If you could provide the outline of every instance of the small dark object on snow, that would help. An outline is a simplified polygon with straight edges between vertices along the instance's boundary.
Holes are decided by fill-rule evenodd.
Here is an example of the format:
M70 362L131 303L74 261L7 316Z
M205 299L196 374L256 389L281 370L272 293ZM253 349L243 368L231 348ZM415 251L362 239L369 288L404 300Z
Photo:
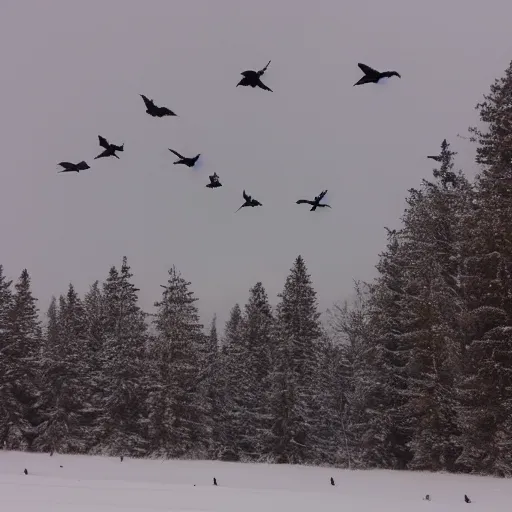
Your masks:
M217 486L217 481L215 477L213 479L213 485L216 486Z
M296 200L296 204L301 204L306 203L312 205L312 207L309 211L315 211L317 207L327 207L331 208L331 206L326 204L320 204L320 202L323 198L327 192L327 190L323 190L318 196L317 195L313 201L309 200L301 199L297 201Z
M120 461L123 462L124 458L124 456L120 456Z
M336 485L335 484L333 477L331 477L330 480L332 486Z
M239 208L235 213L244 207L250 207L261 206L262 204L258 201L254 199L252 199L252 196L247 195L244 189L243 194L243 196L245 200L245 203L241 206Z
M432 159L438 162L441 162L442 160L442 156L440 155L431 155L427 156L428 159Z
M471 503L471 501L469 497L465 494L464 497L465 502L467 503Z
M95 157L95 159L106 157L113 156L119 159L118 154L117 156L116 151L124 151L124 143L120 146L113 144L109 143L105 138L100 135L98 137L100 146L104 148L104 150L102 153Z
M52 450L51 449L50 456L53 456L54 451Z
M60 162L58 165L62 166L65 170L59 171L59 173L66 172L77 172L77 173L82 170L90 169L89 165L84 161L82 161L76 164L69 162Z
M260 78L265 72L269 65L271 61L269 61L267 65L259 71L249 70L245 71L241 73L244 77L236 86L243 86L259 87L267 91L274 92L262 82Z
M24 470L24 474L27 475L28 475L28 472L26 468Z
M430 501L430 496L431 495L427 494L424 499L424 500L429 501Z
M222 186L222 185L219 180L219 176L215 173L214 174L209 176L210 183L206 185L206 187L211 188L217 188Z
M183 164L189 167L193 167L197 161L200 156L200 154L198 154L194 157L190 158L191 157L185 157L180 154L176 151L172 149L168 149L180 159L176 161L175 160L174 164Z
M154 100L148 99L145 95L141 94L141 96L147 108L146 112L150 115L154 117L177 116L175 113L166 107L159 107L154 104Z
M378 83L380 79L385 78L389 78L393 76L397 76L401 79L401 75L395 71L390 71L380 72L362 63L358 63L358 67L362 70L365 75L357 82L353 86L362 85L368 83Z

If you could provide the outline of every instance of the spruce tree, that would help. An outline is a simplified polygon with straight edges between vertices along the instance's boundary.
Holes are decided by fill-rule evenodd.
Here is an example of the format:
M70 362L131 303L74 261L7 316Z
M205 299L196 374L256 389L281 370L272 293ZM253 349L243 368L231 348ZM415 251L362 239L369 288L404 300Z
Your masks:
M160 301L156 302L157 311L154 322L157 334L153 349L154 381L150 404L150 435L153 453L161 456L178 457L194 454L199 454L207 449L207 442L205 430L205 398L200 383L206 374L205 347L206 341L202 329L196 304L197 299L189 289L190 285L173 266L169 271L169 277Z
M43 395L42 399L44 420L40 427L40 432L36 442L38 448L47 451L54 450L63 453L84 453L86 446L83 431L83 422L82 411L88 407L88 396L85 384L88 376L86 370L86 333L85 314L82 302L71 283L70 283L66 297L60 296L60 307L57 312L55 299L50 305L48 312L49 321L42 364L43 374Z
M39 378L39 359L41 347L42 335L35 299L32 294L30 286L30 277L28 271L24 268L15 287L15 291L8 317L9 337L2 351L5 371L3 378L3 399L8 416L4 420L3 438L4 446L10 449L32 449L32 444L37 434L37 427L40 421L37 409L37 403L39 396L38 382Z
M318 423L314 413L314 402L318 391L315 386L315 377L317 366L318 344L321 334L316 294L302 257L298 256L287 279L276 311L275 358L272 376L271 412L273 453L279 463L300 463L311 459L317 439Z
M146 352L147 330L144 313L138 305L137 289L131 281L133 275L127 262L127 258L123 257L120 273L114 266L110 270L109 275L103 287L104 317L105 323L103 327L105 338L102 349L103 353L103 371L108 378L104 392L103 410L100 422L102 433L101 447L110 453L118 455L124 454L141 455L147 450L147 412L145 407L148 388L146 366Z
M11 340L11 322L10 312L12 308L13 297L11 287L12 281L7 279L4 273L3 266L0 264L0 447L4 446L8 438L10 426L10 405L12 398L10 392L10 383L7 375L8 369L7 364L9 360L8 356Z
M477 144L477 161L483 168L477 177L472 212L466 219L464 274L463 284L468 310L466 325L467 331L463 355L463 373L459 383L461 406L459 416L461 454L458 460L459 468L467 471L500 475L510 475L510 448L506 441L511 439L512 389L509 382L512 369L512 141L512 62L502 78L495 80L484 100L476 106L484 127L470 129Z

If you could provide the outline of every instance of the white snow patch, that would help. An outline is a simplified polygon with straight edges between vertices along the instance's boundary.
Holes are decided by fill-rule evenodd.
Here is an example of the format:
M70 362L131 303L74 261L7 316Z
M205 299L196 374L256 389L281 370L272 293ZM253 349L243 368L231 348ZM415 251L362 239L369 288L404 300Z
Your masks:
M191 512L378 512L453 512L462 511L503 512L510 509L512 498L512 480L461 475L382 471L351 471L300 466L225 463L205 461L169 461L124 459L123 463L117 458L38 454L0 451L0 510L7 512L75 512L80 511L109 512L118 511L137 512L160 511ZM467 505L462 498L467 493L473 502ZM212 486L213 476L217 477L218 487ZM431 502L422 500L426 494L430 494ZM336 486L329 485L331 475L335 480ZM25 468L29 471L27 476L22 473Z

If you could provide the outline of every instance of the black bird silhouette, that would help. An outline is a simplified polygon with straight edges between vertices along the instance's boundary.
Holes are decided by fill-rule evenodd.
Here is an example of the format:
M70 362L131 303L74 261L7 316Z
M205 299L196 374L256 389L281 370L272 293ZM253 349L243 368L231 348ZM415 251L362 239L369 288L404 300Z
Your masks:
M217 481L215 477L213 479L213 485L216 486L217 486Z
M465 494L464 497L465 502L467 503L471 503L471 501L469 497Z
M312 205L312 207L309 211L315 211L317 207L327 207L331 208L331 206L326 204L320 204L320 202L323 198L327 192L327 190L323 190L319 195L315 197L313 201L309 200L301 199L297 201L296 200L296 204L301 204L306 203Z
M61 466L60 464L60 468L63 468L62 464Z
M430 501L430 496L431 495L427 494L424 499L424 500L429 501Z
M243 195L245 202L245 203L239 207L239 208L235 213L244 207L250 207L261 206L262 204L258 201L254 199L250 196L246 194L245 190L243 191Z
M401 79L401 75L395 71L390 71L380 72L362 63L358 63L359 68L362 70L365 75L357 82L353 86L369 83L378 83L380 79L384 78L388 78L393 76L397 76Z
M197 161L201 154L197 154L195 157L191 158L185 157L176 151L172 149L168 149L180 159L176 161L175 160L174 164L183 164L189 167L193 167Z
M215 173L214 174L209 176L210 183L206 185L206 187L211 188L217 188L222 186L222 185L219 180L219 176Z
M330 480L332 486L336 485L335 484L333 477L331 477Z
M58 165L62 166L65 170L59 171L59 173L66 172L75 172L79 173L79 171L84 170L90 169L89 165L84 161L82 161L76 164L68 162L60 162Z
M117 156L116 151L124 151L124 143L120 146L114 144L110 144L105 138L100 135L98 137L100 146L104 148L103 152L94 158L97 159L103 157L113 156L119 159L118 154Z
M24 474L27 475L28 475L28 472L26 468L24 470Z
M432 159L438 162L441 162L442 160L442 156L440 155L436 155L434 156L430 155L426 157L429 159Z
M267 91L274 92L262 82L260 78L266 71L271 61L269 61L267 65L259 71L249 70L245 71L241 73L244 78L237 84L237 88L239 85L243 86L259 87Z
M142 97L147 108L146 112L150 115L154 117L177 116L175 113L166 107L159 107L154 104L154 100L148 99L144 94L139 95Z

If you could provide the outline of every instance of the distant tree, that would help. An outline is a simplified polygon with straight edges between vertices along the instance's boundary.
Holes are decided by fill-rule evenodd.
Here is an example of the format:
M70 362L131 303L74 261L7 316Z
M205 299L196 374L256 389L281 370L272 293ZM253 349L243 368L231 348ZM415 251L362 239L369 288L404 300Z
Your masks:
M71 283L70 283L66 297L60 296L60 307L57 311L55 298L51 303L48 312L48 324L41 365L43 373L41 407L43 421L39 428L39 434L35 444L37 448L46 451L54 450L63 453L84 453L86 446L83 431L82 411L87 405L88 397L84 383L88 380L85 366L86 356L86 333L85 314L82 302Z
M189 289L190 285L173 266L169 271L169 277L160 301L155 303L157 310L154 321L157 335L153 349L153 356L155 375L150 404L150 435L153 453L169 457L179 457L203 452L208 448L205 430L205 400L202 387L200 383L206 374L205 370L206 338L202 331L203 327L199 322L199 316L194 295Z
M12 308L13 298L11 287L12 281L7 279L2 265L0 265L0 448L6 444L11 424L10 419L11 415L9 411L12 398L10 391L10 385L7 376L8 369L7 364L9 360L8 353L10 349L11 337L11 321L10 312Z
M274 321L271 307L263 284L259 281L249 290L249 298L244 310L242 328L242 333L246 353L243 360L248 387L248 393L244 400L245 411L247 412L247 426L246 433L247 441L246 454L254 459L272 453L272 442L270 404L271 396L271 370L274 358L274 340L273 335Z
M301 463L313 457L318 429L318 423L314 413L314 402L318 391L315 387L315 379L318 351L316 346L321 336L316 296L302 256L298 256L286 281L276 313L276 337L275 362L272 374L272 385L271 408L273 453L279 463Z
M3 421L3 438L4 446L9 449L32 449L32 444L36 434L39 420L37 408L37 402L39 395L38 383L39 355L41 347L42 333L35 299L32 294L30 284L30 277L28 271L24 268L15 287L15 291L8 317L9 337L1 352L5 370L3 377L2 401L5 405L7 416ZM4 296L6 296L4 285Z
M477 106L484 128L470 128L477 146L477 161L483 168L477 177L472 211L465 219L463 286L468 307L466 326L466 337L463 355L463 370L459 385L461 405L459 416L459 424L462 434L459 441L462 450L457 466L464 471L510 476L510 441L512 434L510 418L512 414L512 388L509 383L512 372L512 145L512 62L503 76L491 85L490 92Z
M103 287L104 319L103 370L108 378L104 392L103 412L100 422L102 429L101 446L109 452L118 455L124 454L141 455L147 451L147 414L146 407L148 387L146 367L146 353L147 331L144 312L139 308L137 289L131 281L133 275L124 256L120 271L112 267Z
M250 433L249 417L246 404L249 399L250 389L250 378L247 361L248 356L247 345L244 338L244 333L242 311L238 303L231 309L229 318L225 325L221 356L222 364L222 374L220 382L222 393L222 411L220 420L222 425L221 436L222 450L220 455L222 460L238 461L247 450L251 440Z

